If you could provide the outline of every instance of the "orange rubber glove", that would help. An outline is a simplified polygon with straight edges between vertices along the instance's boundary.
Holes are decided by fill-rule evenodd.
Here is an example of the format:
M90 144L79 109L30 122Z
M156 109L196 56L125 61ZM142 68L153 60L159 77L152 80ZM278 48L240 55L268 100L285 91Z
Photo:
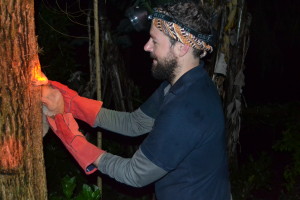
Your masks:
M77 92L58 82L48 80L49 84L54 88L59 90L61 93L63 97L64 101L64 111L67 113L72 113L74 117L83 121L87 122L90 126L94 126L97 115L99 112L101 108L103 103L102 101L98 101L79 96Z
M78 125L73 117L71 113L66 113L64 114L57 114L54 119L50 117L47 117L50 126L53 131L60 139L63 143L67 149L72 155L84 171L86 174L90 174L96 171L97 167L92 163L97 159L106 152L98 148L86 140L82 133L78 131Z

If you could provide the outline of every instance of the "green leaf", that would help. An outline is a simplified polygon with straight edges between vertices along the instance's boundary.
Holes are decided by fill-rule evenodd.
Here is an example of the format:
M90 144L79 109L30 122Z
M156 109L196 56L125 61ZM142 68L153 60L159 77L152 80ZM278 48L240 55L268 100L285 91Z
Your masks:
M74 177L70 178L68 175L64 177L62 181L62 187L64 195L69 199L72 197L74 190L76 186L76 178Z
M86 184L84 184L82 188L82 190L79 195L74 199L79 200L97 200L101 199L101 192L99 188L97 186L93 185L92 186L92 187Z

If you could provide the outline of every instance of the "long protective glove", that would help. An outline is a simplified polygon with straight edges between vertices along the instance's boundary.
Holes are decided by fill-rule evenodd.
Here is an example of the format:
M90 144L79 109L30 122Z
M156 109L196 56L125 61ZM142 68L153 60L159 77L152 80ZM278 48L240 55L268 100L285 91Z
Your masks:
M86 174L90 174L96 171L98 169L93 164L94 161L105 152L87 141L80 131L78 131L78 125L71 113L66 113L64 114L57 114L54 119L49 117L47 118L51 128L56 135L58 136L65 146L75 159L82 168Z
M99 112L101 108L103 103L102 101L98 101L79 96L77 92L58 82L49 80L48 82L53 88L58 89L61 93L63 97L64 101L64 111L67 113L72 113L74 117L83 121L87 122L90 126L94 126L97 115Z

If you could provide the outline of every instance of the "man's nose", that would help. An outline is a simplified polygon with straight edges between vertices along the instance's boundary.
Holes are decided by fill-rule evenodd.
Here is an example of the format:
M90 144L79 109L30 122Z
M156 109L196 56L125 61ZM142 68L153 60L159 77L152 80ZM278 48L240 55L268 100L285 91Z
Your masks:
M144 50L148 52L152 52L153 47L152 43L152 39L150 38L146 44L144 46Z

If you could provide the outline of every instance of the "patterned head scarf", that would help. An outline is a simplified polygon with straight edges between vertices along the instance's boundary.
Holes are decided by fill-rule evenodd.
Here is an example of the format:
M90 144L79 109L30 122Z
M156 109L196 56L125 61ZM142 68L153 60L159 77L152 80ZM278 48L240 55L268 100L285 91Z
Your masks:
M204 51L203 52L203 54L199 57L204 57L207 53L208 52L212 52L213 50L212 46L209 45L209 43L212 43L212 35L206 35L199 33L188 27L183 24L175 19L169 16L167 12L160 8L156 8L153 14L148 17L152 20L152 24L161 31L167 35L175 40L187 45L193 48Z

